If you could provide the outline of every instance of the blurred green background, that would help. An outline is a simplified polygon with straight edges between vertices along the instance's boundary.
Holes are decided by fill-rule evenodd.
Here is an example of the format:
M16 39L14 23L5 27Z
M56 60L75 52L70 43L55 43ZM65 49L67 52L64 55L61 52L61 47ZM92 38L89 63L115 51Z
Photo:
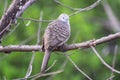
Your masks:
M71 36L67 43L70 44L83 42L89 40L100 38L107 35L120 31L119 21L120 17L119 11L120 13L120 0L107 0L105 4L104 1L95 8L91 10L83 12L80 12L80 13L70 17L71 31ZM88 48L90 49L86 49L78 50L80 49L68 51L65 53L69 54L72 53L71 58L79 67L81 69L87 74L94 80L104 80L108 79L111 75L111 70L110 70L103 65L92 50L92 49ZM0 55L0 80L10 80L24 77L27 71L27 69L29 65L32 54L32 52L13 52L10 54L5 54L1 52ZM16 27L15 31L11 35L10 32L6 35L4 37L2 41L2 45L6 46L9 45L36 45L37 39L37 34L39 23L40 22L35 22L27 20L24 20L18 19L15 25L12 25L11 29L9 30L13 30ZM43 20L52 20L57 18L61 13L65 13L70 14L75 12L58 4L53 1L55 0L38 0L32 5L23 13L22 17L27 18L39 19L40 17L40 13L43 12ZM38 80L86 80L88 79L84 76L78 71L75 68L71 62L70 63L64 55L62 55L58 54L58 52L53 52L49 61L49 66L56 60L57 60L56 64L53 67L49 72L55 71L57 70L64 69L64 72L61 73L53 76L48 76L39 78ZM116 70L120 70L120 53L119 43L120 45L119 39L117 39L115 40L98 45L96 47L98 51L105 61L110 65L112 65L115 47L117 45L118 47L115 65ZM97 0L59 0L63 3L69 6L79 8L83 8L88 6L95 2ZM39 73L42 60L43 56L43 52L36 52L34 61L33 66L32 75ZM0 19L4 13L4 9L5 5L9 6L12 1L13 0L0 0ZM42 25L40 29L40 39L41 41L45 29L48 23L42 22ZM115 73L114 72L114 76L113 80L120 80L120 75ZM30 22L31 23L27 26L25 25L29 23ZM16 25L19 24L17 28ZM40 44L42 44L42 40L41 42Z

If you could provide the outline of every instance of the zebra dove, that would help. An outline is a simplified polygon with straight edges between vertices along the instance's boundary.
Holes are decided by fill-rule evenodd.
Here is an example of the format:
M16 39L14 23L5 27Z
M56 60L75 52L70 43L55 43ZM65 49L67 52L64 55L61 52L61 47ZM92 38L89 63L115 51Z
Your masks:
M42 62L41 71L43 73L44 73L48 63L49 57L50 59L50 55L52 51L52 50L62 45L69 39L70 35L70 31L69 16L66 14L61 14L57 19L48 24L47 28L46 28L43 39L43 43L42 47L43 45L42 49L43 48L45 52L44 57Z

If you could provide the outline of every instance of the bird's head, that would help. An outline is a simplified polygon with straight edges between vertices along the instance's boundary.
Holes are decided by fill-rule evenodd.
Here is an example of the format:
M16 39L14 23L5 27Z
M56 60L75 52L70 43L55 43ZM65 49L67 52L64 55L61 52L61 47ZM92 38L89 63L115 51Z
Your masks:
M61 15L57 18L60 20L64 22L67 22L68 24L69 20L69 16L67 14L63 13L64 14L59 14Z

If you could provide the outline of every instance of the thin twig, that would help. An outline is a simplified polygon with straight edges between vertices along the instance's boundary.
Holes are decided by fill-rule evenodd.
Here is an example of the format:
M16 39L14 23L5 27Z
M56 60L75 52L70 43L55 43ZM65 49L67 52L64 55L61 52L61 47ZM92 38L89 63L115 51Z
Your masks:
M58 74L62 72L63 72L63 70L59 70L57 71L56 71L48 73L43 74L39 73L34 75L27 78L23 78L15 79L13 80L22 80L27 79L34 78L39 76L39 78L45 76L53 75Z
M113 75L108 78L105 80L110 80L116 76Z
M79 10L81 8L74 8L66 5L62 3L58 0L54 0L54 1L62 6L72 10Z
M112 67L115 68L116 57L118 48L117 44L115 47L113 59L112 63ZM107 79L111 80L115 77L111 77L114 76L114 72L112 70L111 72L111 76Z
M34 35L33 35L27 38L20 43L20 45L26 44L27 43L36 38L36 34Z
M21 23L17 23L17 25L15 25L15 26L9 33L8 35L7 33L7 36L5 38L9 36L17 29L20 24Z
M59 67L59 69L63 69L64 70L66 65L68 61L65 57L65 62L64 60L63 65L62 63ZM57 75L53 75L49 76L46 80L53 80L54 76L55 76Z
M27 20L28 20L36 22L47 22L48 23L54 21L52 20L39 20L31 18L27 18L19 17L16 19Z
M64 71L62 70L58 70L58 71L47 73L39 75L31 79L32 80L36 80L38 78L45 76L51 75L55 75L60 73Z
M99 54L95 48L96 47L90 46L91 48L100 60L107 68L116 73L120 74L120 71L117 70L108 65L102 58Z
M66 53L65 55L69 61L73 64L75 68L87 78L90 80L92 80L89 76L80 69L72 60Z
M118 48L117 44L115 47L113 60L112 65L113 68L115 68L116 57ZM112 72L113 74L113 71Z
M35 54L34 50L30 61L30 62L27 72L25 78L27 78L31 75L32 69L32 65L34 61ZM40 22L38 29L37 37L37 41L36 44L39 45L40 41L40 30L42 22L41 24ZM43 14L43 12L41 12L40 15L40 20L42 20Z
M34 50L29 64L29 66L27 72L25 76L25 78L27 78L31 75L33 62L34 62L35 54Z
M0 33L1 36L6 30L8 30L10 28L12 21L9 21L11 22L7 25L8 26L4 28Z
M49 71L56 63L58 61L56 60L55 59L51 66L46 69L45 72Z
M70 16L72 16L79 13L83 11L87 11L92 9L96 7L100 2L102 0L97 0L96 2L89 6L85 8L82 8L77 11L76 11L69 15Z
M38 27L37 36L37 45L41 44L40 43L40 31L42 23L43 22L40 22ZM40 19L38 20L42 20L43 15L43 11L41 11L40 15Z

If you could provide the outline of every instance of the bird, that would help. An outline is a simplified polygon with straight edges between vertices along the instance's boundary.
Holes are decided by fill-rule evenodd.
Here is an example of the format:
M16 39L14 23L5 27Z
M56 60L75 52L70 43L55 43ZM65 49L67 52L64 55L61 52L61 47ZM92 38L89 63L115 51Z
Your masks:
M45 53L43 59L41 67L41 73L45 73L45 71L47 67L48 61L50 57L51 52L58 47L59 47L66 43L70 37L71 34L69 33L71 33L69 20L69 15L65 14L67 13L63 13L59 15L58 18L49 23L44 33L43 40L42 49Z

